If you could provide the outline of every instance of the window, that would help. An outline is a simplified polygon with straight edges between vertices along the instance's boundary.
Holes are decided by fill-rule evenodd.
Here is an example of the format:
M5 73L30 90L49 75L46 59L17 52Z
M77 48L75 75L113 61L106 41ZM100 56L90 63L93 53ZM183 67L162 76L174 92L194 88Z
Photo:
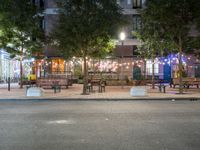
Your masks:
M141 16L137 15L133 15L133 31L139 30L141 27Z
M40 0L39 3L40 1L40 8L44 8L44 0Z
M146 71L147 75L152 75L152 61L151 60L147 60L146 65ZM154 65L154 73L157 74L159 73L159 65L160 64L156 63Z
M127 0L127 4L130 5L131 4L131 0Z
M133 9L138 8L142 8L142 0L133 0Z
M40 28L44 30L45 28L45 23L44 16L40 21Z

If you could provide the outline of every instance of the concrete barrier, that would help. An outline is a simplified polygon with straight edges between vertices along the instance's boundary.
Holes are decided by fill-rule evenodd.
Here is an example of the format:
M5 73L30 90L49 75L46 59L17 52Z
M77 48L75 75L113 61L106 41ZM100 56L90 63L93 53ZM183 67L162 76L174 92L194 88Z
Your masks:
M147 90L143 87L132 87L130 90L130 95L134 97L141 96L147 96Z
M39 97L40 95L41 97L43 92L41 88L35 87L31 87L27 89L26 96L33 96L37 97L38 96Z

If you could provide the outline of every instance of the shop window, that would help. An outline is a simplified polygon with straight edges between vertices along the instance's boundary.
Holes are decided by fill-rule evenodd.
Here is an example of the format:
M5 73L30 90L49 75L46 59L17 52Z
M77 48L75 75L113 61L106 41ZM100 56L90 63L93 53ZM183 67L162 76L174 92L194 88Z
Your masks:
M147 60L146 65L146 71L147 75L152 75L153 70L152 69L152 61L151 60ZM154 73L157 74L159 73L159 65L160 64L156 63L154 65Z

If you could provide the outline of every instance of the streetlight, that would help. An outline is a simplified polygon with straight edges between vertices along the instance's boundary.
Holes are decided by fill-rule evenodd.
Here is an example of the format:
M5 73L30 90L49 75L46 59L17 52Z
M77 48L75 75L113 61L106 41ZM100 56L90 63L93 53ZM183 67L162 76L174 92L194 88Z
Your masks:
M123 90L123 74L124 70L123 69L123 50L122 48L121 50L121 87ZM119 36L120 39L122 43L122 47L123 49L124 42L126 36L124 32L121 32Z
M124 32L121 32L120 35L120 39L122 42L122 46L123 44L124 39L125 41L125 37L126 37Z

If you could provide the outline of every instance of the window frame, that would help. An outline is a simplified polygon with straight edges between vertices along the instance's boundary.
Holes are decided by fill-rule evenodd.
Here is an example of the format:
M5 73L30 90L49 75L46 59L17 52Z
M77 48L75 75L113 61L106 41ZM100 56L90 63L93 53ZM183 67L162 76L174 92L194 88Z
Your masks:
M142 8L142 0L132 0L132 8L135 9Z

